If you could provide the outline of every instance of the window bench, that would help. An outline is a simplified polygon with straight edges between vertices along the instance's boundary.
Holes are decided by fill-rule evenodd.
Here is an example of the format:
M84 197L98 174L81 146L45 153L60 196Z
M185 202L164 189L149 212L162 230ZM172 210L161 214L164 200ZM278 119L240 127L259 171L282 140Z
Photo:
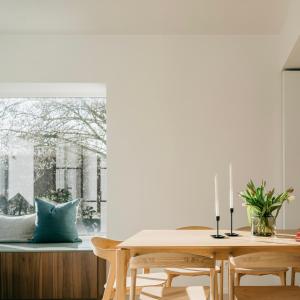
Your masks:
M20 243L0 243L0 299L101 299L103 292L103 287L106 280L106 268L105 261L98 258L93 254L89 241L90 237L82 237L82 243L66 243L44 244Z

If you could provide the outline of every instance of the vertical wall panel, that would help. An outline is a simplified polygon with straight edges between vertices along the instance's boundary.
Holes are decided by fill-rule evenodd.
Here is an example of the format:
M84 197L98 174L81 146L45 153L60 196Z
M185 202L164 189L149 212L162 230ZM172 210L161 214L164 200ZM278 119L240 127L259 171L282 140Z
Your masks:
M296 201L285 206L285 228L300 228L300 218L299 214L300 210L300 71L286 71L284 74L284 107L283 122L284 136L284 172L285 176L284 180L286 188L290 186L295 188Z

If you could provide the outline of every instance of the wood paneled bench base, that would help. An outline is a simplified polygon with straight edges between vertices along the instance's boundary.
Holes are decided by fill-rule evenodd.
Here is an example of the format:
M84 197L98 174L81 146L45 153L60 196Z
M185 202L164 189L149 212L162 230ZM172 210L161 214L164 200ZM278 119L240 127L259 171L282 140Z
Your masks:
M80 247L76 248L66 249L65 244L60 250L59 243L52 249L45 250L45 245L42 245L39 252L39 248L36 244L34 250L29 249L10 252L8 251L2 251L4 246L0 245L0 299L86 299L101 299L103 292L103 287L106 280L106 268L105 261L96 257L91 250Z

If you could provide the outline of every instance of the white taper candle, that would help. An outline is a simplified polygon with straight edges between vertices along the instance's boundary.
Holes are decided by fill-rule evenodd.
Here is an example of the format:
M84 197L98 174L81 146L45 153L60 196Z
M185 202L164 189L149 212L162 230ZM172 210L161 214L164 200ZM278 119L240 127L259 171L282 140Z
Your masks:
M232 172L232 165L230 162L229 167L229 194L230 208L233 208L233 187Z
M216 174L214 179L215 191L215 210L216 216L220 216L219 209L219 204L218 189L218 175Z

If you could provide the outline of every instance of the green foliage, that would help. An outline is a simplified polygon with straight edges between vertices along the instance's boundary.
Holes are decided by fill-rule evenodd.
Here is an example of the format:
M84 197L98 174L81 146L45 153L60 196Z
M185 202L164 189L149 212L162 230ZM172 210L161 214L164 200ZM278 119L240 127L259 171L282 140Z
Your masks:
M82 207L81 212L81 217L82 221L85 226L86 230L89 232L94 232L99 230L100 221L99 218L93 218L95 217L97 212L96 211L93 207L89 206L84 206L86 207Z
M19 193L18 192L15 196L8 200L5 196L1 195L0 198L0 214L16 216L19 216L34 213L35 210L33 206Z
M293 192L293 188L290 188L281 194L275 195L275 190L266 191L266 182L262 181L261 185L256 187L251 179L247 186L246 190L240 193L240 197L244 200L244 204L247 208L248 217L249 219L254 216L261 218L273 217L276 220L282 206L285 201L289 202L294 199Z
M94 208L90 206L84 206L86 207L82 208L81 215L82 213L82 218L85 219L92 219L96 213L96 209L95 211Z
M0 214L7 214L8 212L8 202L7 198L3 195L0 195Z
M40 197L43 198L53 201L57 203L64 203L69 201L72 200L71 193L66 189L59 189L55 190L52 190L45 194Z

